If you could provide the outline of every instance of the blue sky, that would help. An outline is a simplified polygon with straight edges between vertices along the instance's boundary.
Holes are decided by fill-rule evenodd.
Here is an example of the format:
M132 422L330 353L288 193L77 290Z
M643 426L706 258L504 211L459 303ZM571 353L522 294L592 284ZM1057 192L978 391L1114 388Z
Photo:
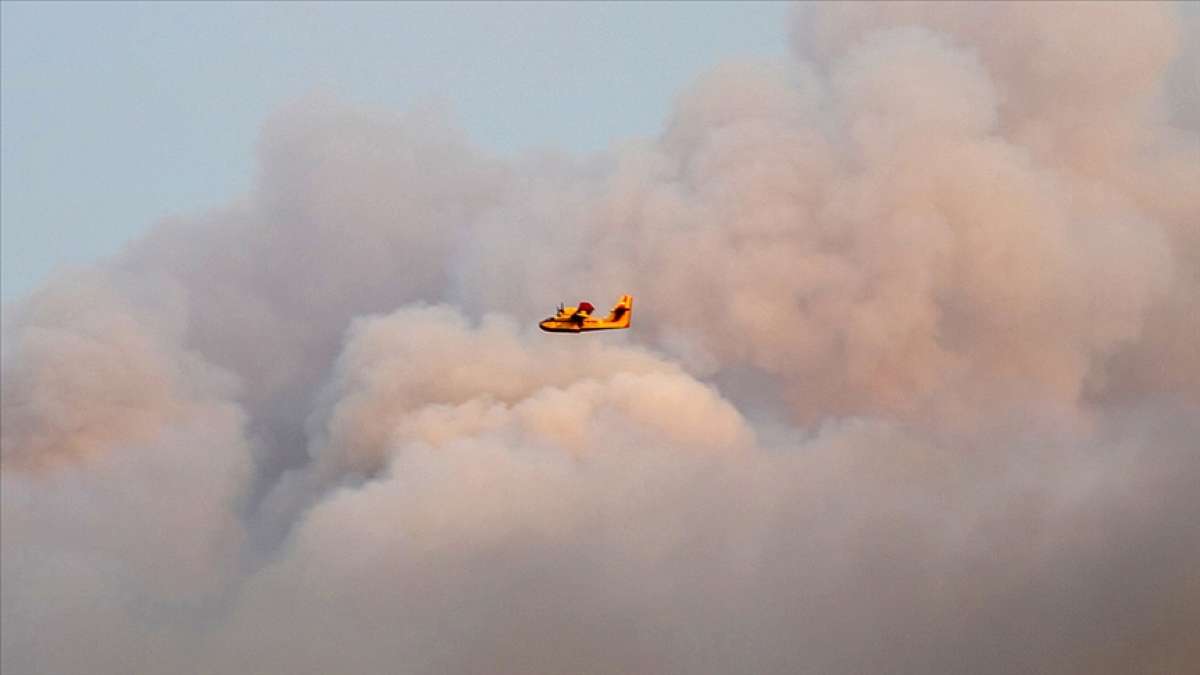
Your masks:
M778 58L786 53L788 7L781 3L338 3L5 3L0 4L0 223L3 301L20 299L62 265L92 261L112 253L161 218L198 212L224 203L251 187L257 134L266 116L291 100L320 90L351 102L400 109L431 100L443 103L478 146L506 156L548 147L579 154L602 151L616 139L657 133L678 91L714 64L732 58Z

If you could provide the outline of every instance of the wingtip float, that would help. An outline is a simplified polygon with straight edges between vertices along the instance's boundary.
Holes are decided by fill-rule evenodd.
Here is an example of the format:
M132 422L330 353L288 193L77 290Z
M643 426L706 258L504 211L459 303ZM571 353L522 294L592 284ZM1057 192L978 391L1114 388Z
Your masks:
M586 301L572 307L560 304L556 314L540 322L539 326L544 332L577 333L601 330L624 329L630 327L633 307L633 296L623 294L607 316L603 318L592 317L595 307Z

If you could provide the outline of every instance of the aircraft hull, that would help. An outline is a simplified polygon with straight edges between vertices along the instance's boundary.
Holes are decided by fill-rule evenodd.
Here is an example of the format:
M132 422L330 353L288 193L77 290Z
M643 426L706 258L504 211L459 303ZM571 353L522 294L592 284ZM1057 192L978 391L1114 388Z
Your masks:
M627 323L621 324L614 322L603 322L585 323L582 325L567 321L560 321L546 320L539 323L539 328L544 331L548 332L567 333L575 333L588 332L602 330L615 330L629 327Z

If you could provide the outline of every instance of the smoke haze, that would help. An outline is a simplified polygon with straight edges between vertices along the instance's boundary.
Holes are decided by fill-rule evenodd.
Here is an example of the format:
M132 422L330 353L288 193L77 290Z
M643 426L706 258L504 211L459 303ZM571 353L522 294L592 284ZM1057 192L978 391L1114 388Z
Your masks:
M285 107L264 125L257 183L242 200L205 214L163 223L114 259L60 275L12 310L5 321L2 412L2 669L6 674L71 673L1185 673L1200 665L1200 299L1200 25L1193 10L1165 4L804 4L794 13L790 62L725 64L682 92L658 139L629 140L601 158L537 156L506 163L480 152L434 108L396 115L315 97ZM533 326L560 300L608 303L627 291L638 298L632 330L581 337L542 335Z

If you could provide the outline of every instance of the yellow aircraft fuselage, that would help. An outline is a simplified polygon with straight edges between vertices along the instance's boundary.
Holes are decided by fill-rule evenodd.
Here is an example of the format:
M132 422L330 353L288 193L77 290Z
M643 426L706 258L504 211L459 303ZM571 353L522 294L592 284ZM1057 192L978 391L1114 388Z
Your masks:
M611 330L629 328L631 321L633 298L629 295L623 295L606 318L593 318L589 310L576 307L560 306L557 314L540 322L539 326L543 331L552 332L577 333L601 330Z

